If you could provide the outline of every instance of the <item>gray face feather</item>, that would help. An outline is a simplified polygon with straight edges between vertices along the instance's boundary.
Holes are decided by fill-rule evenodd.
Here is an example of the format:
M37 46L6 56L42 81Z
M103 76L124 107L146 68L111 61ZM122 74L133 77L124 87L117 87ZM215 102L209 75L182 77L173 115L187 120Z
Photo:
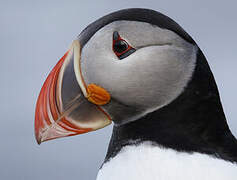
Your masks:
M114 122L118 124L134 120L141 116L158 109L168 104L180 95L190 79L195 66L196 58L196 46L187 42L173 32L168 30L153 26L148 23L132 21L115 21L105 26L95 33L85 45L82 50L81 57L81 68L84 79L87 84L94 83L106 89L111 94L112 102L103 107L112 117ZM127 41L130 45L136 49L136 52L121 60L116 56L112 49L113 35L113 31L118 31L121 37Z

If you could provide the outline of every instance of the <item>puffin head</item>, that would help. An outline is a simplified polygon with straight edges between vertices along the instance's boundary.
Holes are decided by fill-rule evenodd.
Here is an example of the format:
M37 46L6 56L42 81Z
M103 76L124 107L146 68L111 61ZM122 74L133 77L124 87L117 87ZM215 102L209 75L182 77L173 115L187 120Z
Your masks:
M35 131L37 142L40 143L47 140L89 132L107 126L113 121L116 127L122 125L133 122L143 117L168 105L180 96L191 81L196 64L197 52L200 50L192 39L180 26L167 16L152 10L142 9L126 9L112 13L97 20L84 29L81 33L74 41L66 53L53 69L44 83L37 101L35 117Z

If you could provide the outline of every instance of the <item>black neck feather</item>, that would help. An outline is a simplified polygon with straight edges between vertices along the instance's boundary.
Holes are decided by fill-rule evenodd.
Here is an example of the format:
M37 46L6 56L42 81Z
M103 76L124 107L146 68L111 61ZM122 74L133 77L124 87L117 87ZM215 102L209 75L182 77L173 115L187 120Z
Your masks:
M146 116L136 121L119 126L114 126L113 132L105 161L115 156L121 149L124 146L137 143L144 141L150 141L166 148L171 148L179 151L191 153L196 152L208 154L228 161L237 162L237 142L235 138L232 134L227 124L226 120L220 100L218 90L215 81L208 64L202 52L199 50L197 57L196 67L192 78L185 90L179 97L170 104L156 111L146 115Z

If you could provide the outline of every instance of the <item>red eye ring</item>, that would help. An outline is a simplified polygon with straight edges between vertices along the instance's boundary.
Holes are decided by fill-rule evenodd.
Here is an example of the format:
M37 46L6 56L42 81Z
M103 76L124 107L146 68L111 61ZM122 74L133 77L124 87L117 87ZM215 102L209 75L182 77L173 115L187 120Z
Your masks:
M135 49L129 45L126 41L127 40L122 39L116 30L113 35L113 50L117 57L119 57L119 59L122 59L126 57L135 51Z

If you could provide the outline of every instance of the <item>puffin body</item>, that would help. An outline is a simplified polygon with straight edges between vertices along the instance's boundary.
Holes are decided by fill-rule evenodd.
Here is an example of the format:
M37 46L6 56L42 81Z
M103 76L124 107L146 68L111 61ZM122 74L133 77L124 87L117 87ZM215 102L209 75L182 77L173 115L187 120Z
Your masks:
M172 180L176 179L183 180L208 180L212 179L219 180L223 180L225 179L232 180L236 179L237 166L229 162L216 158L211 157L205 154L197 153L193 153L179 152L172 149L168 149L154 144L152 142L146 141L137 145L130 145L126 146L114 157L103 165L98 174L97 180L107 180L111 179L114 180L129 179L144 180L148 179L159 180Z
M167 16L152 10L144 9L125 9L110 14L101 18L88 26L77 38L66 53L52 71L43 86L37 102L35 122L35 135L38 143L52 139L80 134L99 129L113 122L114 124L113 132L105 160L99 171L97 180L135 179L140 180L145 179L164 180L175 179L179 180L190 179L194 180L205 179L226 179L233 180L237 178L237 142L227 124L214 78L204 55L193 39L175 22Z

